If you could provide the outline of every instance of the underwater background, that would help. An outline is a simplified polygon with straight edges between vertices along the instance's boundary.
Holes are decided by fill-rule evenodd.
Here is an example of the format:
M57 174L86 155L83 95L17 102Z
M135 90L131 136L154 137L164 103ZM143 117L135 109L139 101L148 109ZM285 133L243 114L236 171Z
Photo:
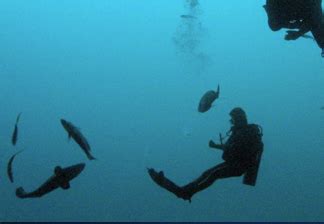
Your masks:
M111 0L47 1L0 0L0 191L0 221L324 221L324 111L320 109L324 104L324 62L317 44L307 38L289 42L284 40L285 30L274 33L269 29L263 5L266 1L218 0ZM212 139L217 142L219 133L226 133L230 127L228 112L237 105L245 109L250 123L257 123L263 127L264 150L256 186L242 185L242 177L218 180L206 190L195 195L191 204L162 189L151 180L146 169L151 167L164 171L165 175L181 186L196 178L205 170L221 162L221 152L208 148L208 141ZM52 174L56 165L64 167L81 162L87 163L85 170L71 182L71 189L65 190L59 189L41 198L31 199L20 199L15 196L16 187L23 186L26 191L33 191ZM69 140L60 122L61 118L67 119L80 128L90 143L96 161L89 161L76 143ZM218 83L221 89L220 95L209 112L199 113L197 109L200 98L207 90L216 90ZM9 158L18 150L25 150L14 160L13 169L15 182L11 184L7 178L6 169ZM21 112L17 146L11 146L11 136L16 117Z

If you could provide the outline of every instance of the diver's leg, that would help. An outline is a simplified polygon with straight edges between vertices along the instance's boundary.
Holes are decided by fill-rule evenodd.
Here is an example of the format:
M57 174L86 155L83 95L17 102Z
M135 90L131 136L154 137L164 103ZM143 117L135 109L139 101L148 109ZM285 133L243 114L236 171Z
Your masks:
M311 31L314 37L314 38L318 45L321 49L324 48L324 22L322 22L323 23L319 24L321 25L315 28L311 30L313 31ZM323 20L324 21L324 14L323 16Z
M224 163L219 164L205 171L196 179L190 183L182 187L185 188L186 188L190 186L194 186L200 184L202 182L211 175L216 172L216 170L223 168L227 166L227 165L224 161Z
M149 171L148 172L153 181L160 186L165 189L171 192L177 196L178 197L183 198L183 192L182 188L181 188L174 183L172 181L165 177L163 171L157 172L152 168L151 168L147 170Z
M231 177L240 176L244 173L244 169L241 168L236 166L233 166L225 162L218 165L204 172L199 178L188 184L182 187L184 192L184 197L185 195L186 199L191 199L191 198L194 194L207 188L210 186L218 179Z

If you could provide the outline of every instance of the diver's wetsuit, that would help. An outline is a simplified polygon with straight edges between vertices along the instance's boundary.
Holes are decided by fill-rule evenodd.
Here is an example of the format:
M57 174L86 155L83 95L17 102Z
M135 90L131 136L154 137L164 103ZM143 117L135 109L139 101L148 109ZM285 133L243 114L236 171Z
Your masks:
M298 31L292 30L288 30L285 39L288 40L295 40L302 36L308 32L311 31L317 44L322 50L322 57L324 57L324 18L322 8L322 0L267 0L264 6L268 16L268 25L272 31L277 31L282 28L293 29L298 29Z
M322 0L267 0L264 7L268 15L268 23L271 30L276 31L280 30L281 28L294 29L299 29L299 31L288 31L288 34L286 36L286 40L295 40L306 33L315 29L320 25L322 17L322 8L321 6Z
M205 189L214 183L217 179L240 176L244 174L251 165L254 164L255 156L258 151L262 149L263 145L262 142L255 144L253 142L255 138L252 136L250 136L254 134L251 126L247 125L239 128L233 126L231 130L231 135L223 147L224 152L222 158L226 161L213 167L204 172L200 177L188 184L182 187L177 186L177 185L165 177L162 171L158 173L153 169L148 170L150 175L155 182L162 187L175 194L176 196L190 201L192 196L196 193ZM258 145L261 143L262 145Z

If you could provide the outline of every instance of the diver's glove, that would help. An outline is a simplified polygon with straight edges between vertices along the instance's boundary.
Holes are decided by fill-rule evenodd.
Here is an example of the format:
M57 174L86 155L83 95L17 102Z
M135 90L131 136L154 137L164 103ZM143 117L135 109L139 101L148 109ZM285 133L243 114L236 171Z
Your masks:
M285 36L285 40L295 40L299 38L301 36L299 31L295 31L290 30L286 31L287 34Z

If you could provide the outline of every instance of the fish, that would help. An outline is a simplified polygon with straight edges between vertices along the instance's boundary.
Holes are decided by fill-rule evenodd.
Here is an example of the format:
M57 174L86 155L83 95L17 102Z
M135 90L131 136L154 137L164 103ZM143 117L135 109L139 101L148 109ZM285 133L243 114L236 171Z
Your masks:
M64 128L68 133L68 139L73 138L74 140L81 148L85 153L89 160L96 160L96 158L91 155L91 150L90 146L88 142L79 129L80 128L75 127L72 123L65 120L66 119L61 119L61 123Z
M212 103L218 98L220 93L220 88L218 84L217 91L210 90L205 93L200 100L198 107L198 111L202 113L206 112L207 111L212 107Z
M13 145L15 146L17 142L18 138L18 124L21 114L22 113L19 113L16 119L16 121L14 129L12 136L11 142L12 140L12 145Z
M22 150L18 152L13 155L9 160L7 167L7 174L11 183L15 182L14 181L12 169L12 164L14 160L14 159L16 156L17 155L23 151L24 150Z
M179 17L186 19L196 19L196 17L191 15L182 15Z
M16 190L16 195L17 197L22 199L27 198L39 198L55 190L60 187L61 188L65 190L69 189L70 187L70 181L75 178L83 171L85 167L85 163L80 163L64 168L59 167L61 166L56 166L54 169L54 174L50 177L39 187L35 190L31 192L27 193L24 189L23 187L18 187Z

